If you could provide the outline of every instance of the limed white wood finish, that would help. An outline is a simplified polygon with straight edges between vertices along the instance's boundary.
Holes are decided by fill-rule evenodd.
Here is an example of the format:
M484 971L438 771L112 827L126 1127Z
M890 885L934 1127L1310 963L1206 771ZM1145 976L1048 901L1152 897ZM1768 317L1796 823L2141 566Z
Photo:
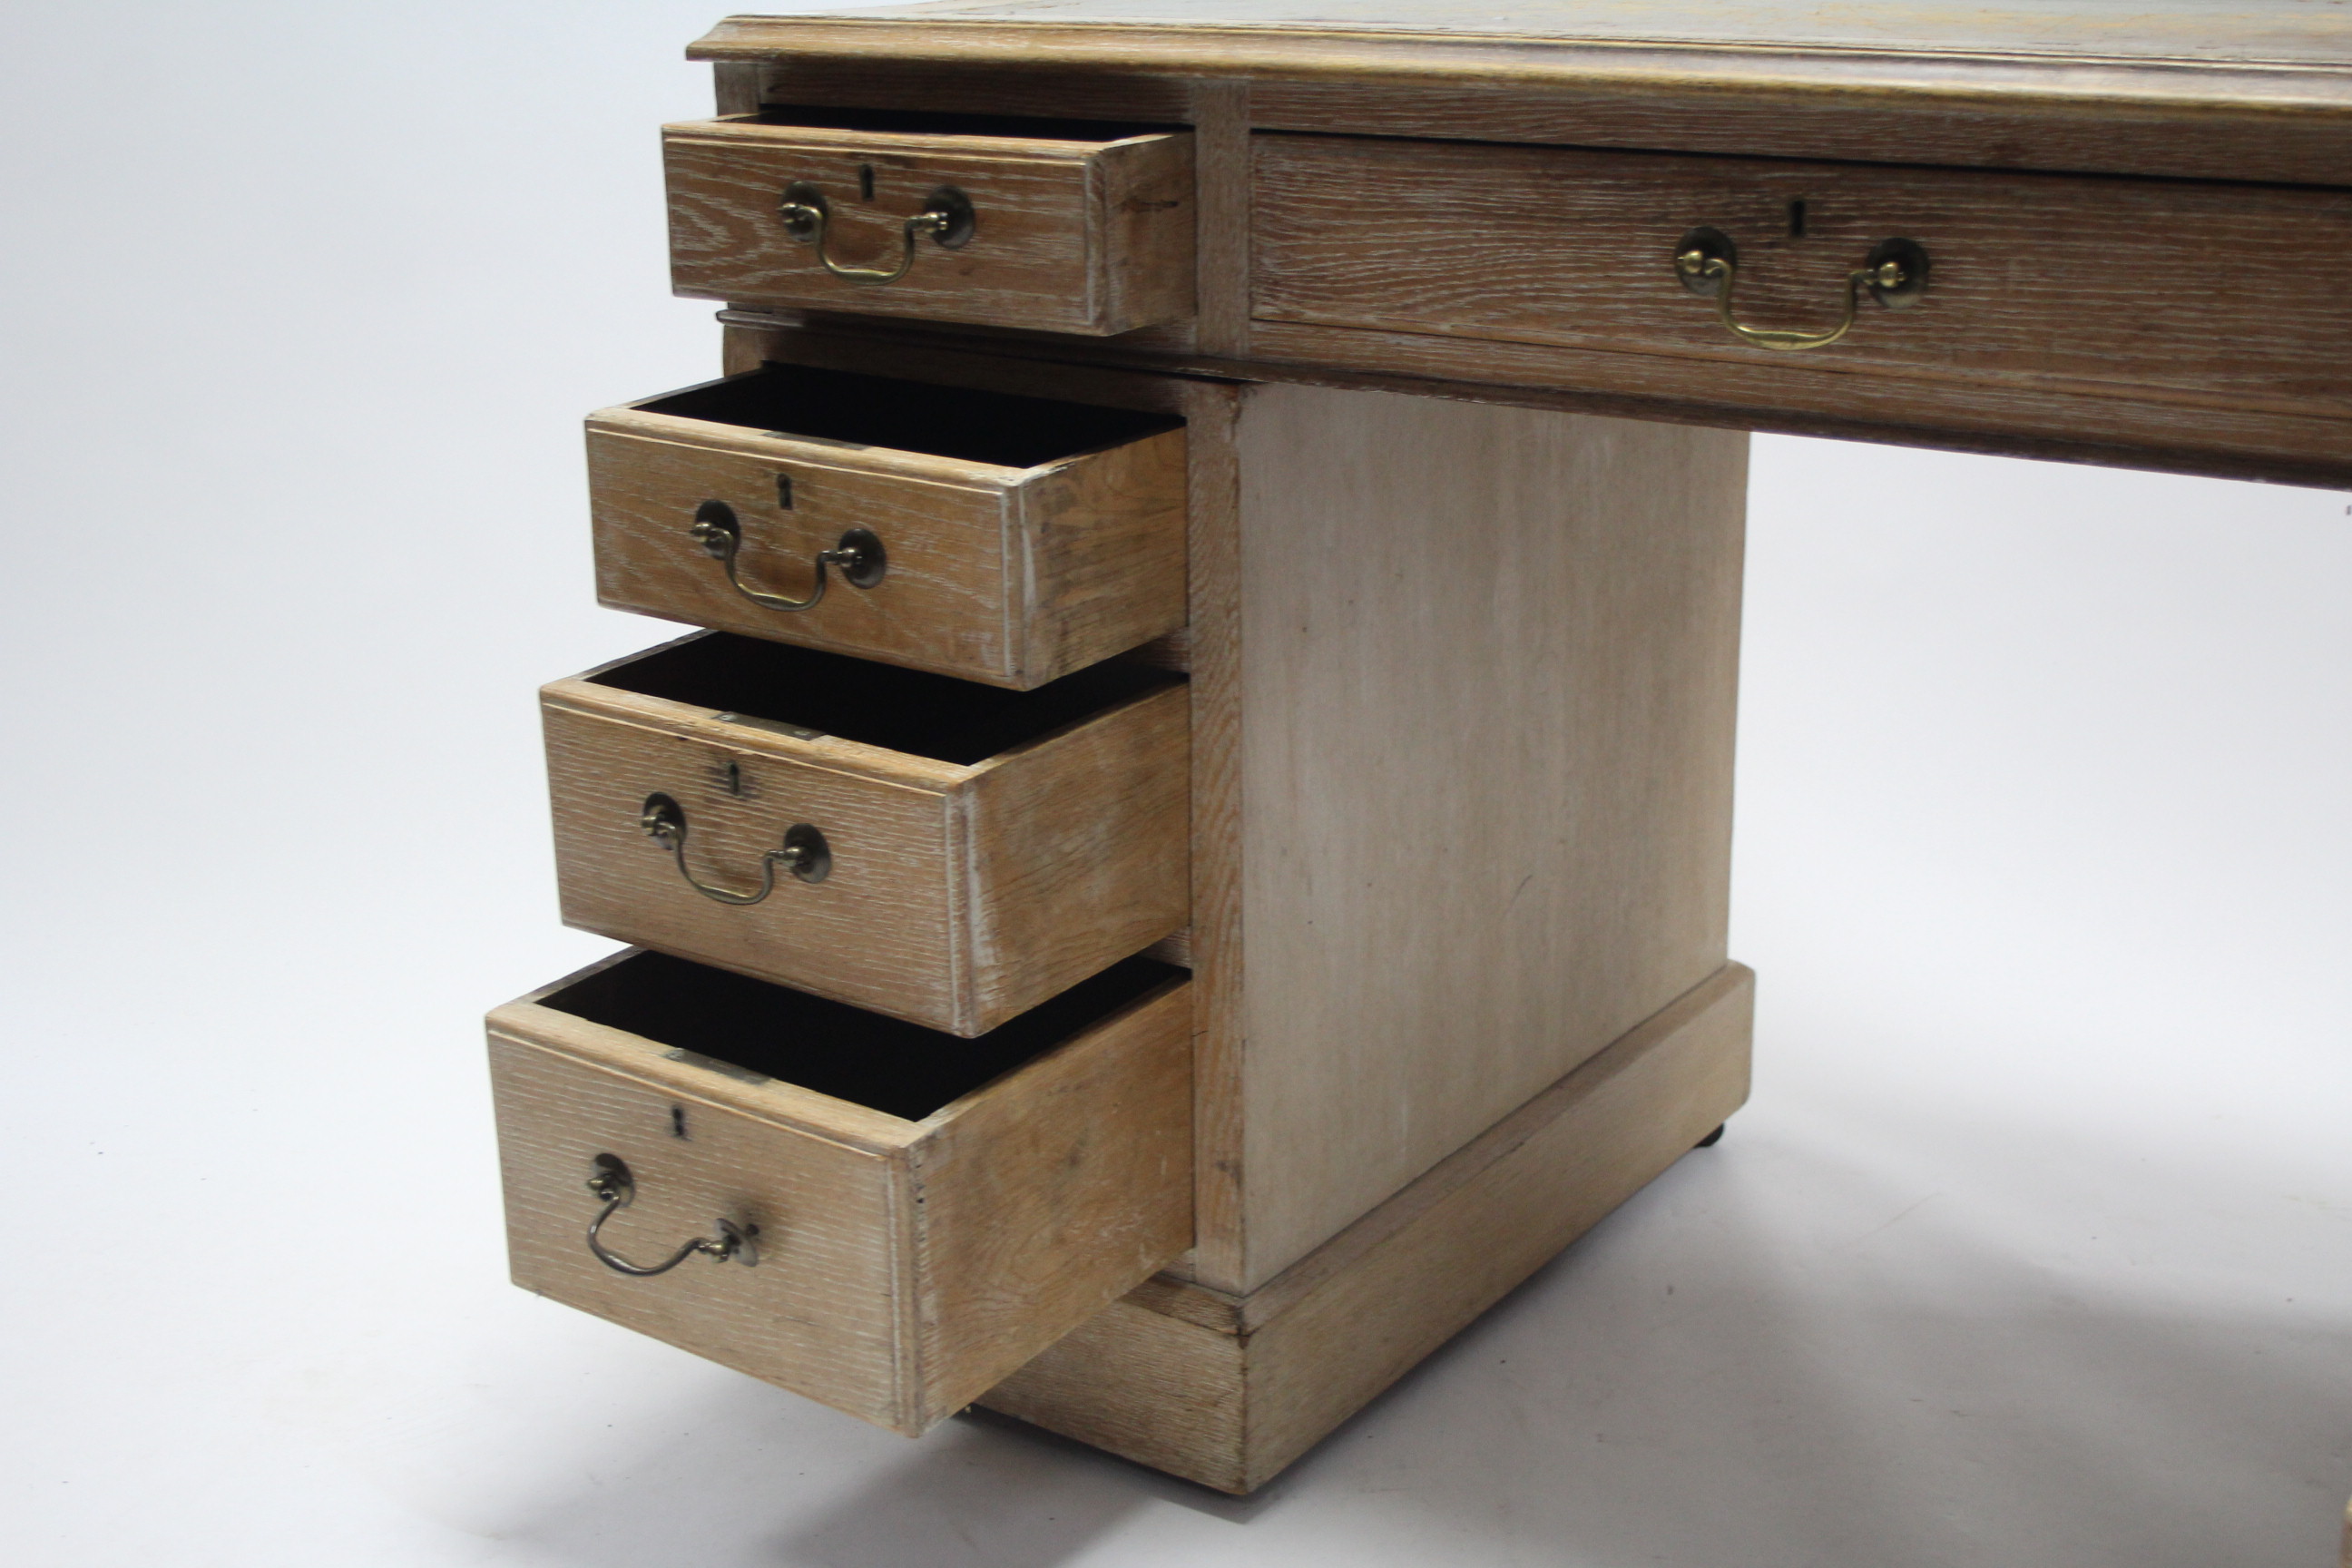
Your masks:
M1244 1291L1270 1278L1725 963L1733 735L1747 444L1744 435L1378 394L1272 386L1254 389L1239 421L1242 933L1238 1277L1207 1282Z
M515 1282L910 1436L925 1431L1181 1251L1190 1237L1188 1005L1181 979L1090 1026L1059 1047L915 1121L680 1053L654 1039L541 1005L541 998L586 978L579 974L492 1013L488 1030ZM600 1203L583 1185L599 1153L617 1154L630 1168L637 1195L606 1225L604 1241L625 1259L656 1263L690 1237L715 1235L714 1219L756 1228L756 1265L695 1258L655 1278L629 1278L595 1260L583 1235Z

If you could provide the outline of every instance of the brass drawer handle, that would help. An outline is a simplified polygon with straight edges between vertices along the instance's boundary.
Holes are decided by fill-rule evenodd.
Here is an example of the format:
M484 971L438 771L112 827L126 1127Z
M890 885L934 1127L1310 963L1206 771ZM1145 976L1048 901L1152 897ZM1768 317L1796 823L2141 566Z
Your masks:
M1679 279L1690 291L1714 300L1719 323L1738 339L1763 350L1800 352L1826 347L1843 339L1855 324L1859 301L1865 291L1881 305L1900 309L1916 302L1927 287L1929 264L1927 251L1914 241L1899 238L1884 240L1872 249L1863 267L1847 275L1843 319L1834 328L1821 333L1746 327L1733 318L1733 296L1738 275L1738 248L1728 236L1708 226L1692 229L1676 246L1674 265Z
M625 1163L613 1153L597 1153L586 1186L604 1205L586 1230L587 1246L593 1256L612 1271L642 1279L663 1274L699 1252L718 1261L732 1260L750 1268L759 1262L755 1240L759 1226L750 1225L739 1226L722 1217L713 1222L719 1237L689 1238L674 1255L657 1265L642 1265L630 1262L607 1248L601 1240L601 1229L618 1209L627 1206L635 1198L635 1180Z
M781 864L796 879L810 883L823 882L829 875L832 862L829 846L821 830L804 822L786 829L781 847L767 851L761 858L762 882L755 891L742 893L700 882L686 863L688 824L684 810L673 797L658 792L646 797L638 825L652 838L673 855L681 878L699 893L712 900L740 907L761 903L774 889L776 868Z
M922 210L903 220L900 258L893 268L848 267L832 258L827 248L830 222L829 203L821 191L810 182L795 181L785 187L778 209L779 216L793 240L816 246L819 262L832 275L858 284L889 284L905 276L915 262L918 234L927 234L941 247L957 248L971 240L975 227L975 212L967 195L950 184L931 191Z
M729 583L744 598L765 608L792 613L814 608L824 599L828 581L826 566L835 566L850 584L864 590L877 585L887 574L888 557L880 539L869 530L856 527L844 532L834 548L819 552L814 558L814 584L804 600L761 592L744 584L739 577L737 560L743 531L733 509L725 502L714 500L701 502L688 533L712 557L721 562Z

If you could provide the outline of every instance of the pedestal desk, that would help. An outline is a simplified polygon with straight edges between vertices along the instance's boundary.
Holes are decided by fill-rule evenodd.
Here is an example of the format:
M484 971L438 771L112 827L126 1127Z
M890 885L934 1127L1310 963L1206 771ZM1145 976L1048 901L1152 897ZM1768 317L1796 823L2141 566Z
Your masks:
M545 690L565 919L638 945L491 1017L517 1280L910 1435L975 1402L1229 1492L1254 1489L1727 1120L1746 1097L1753 977L1725 952L1747 431L1783 431L2336 487L2352 485L2352 8L2336 0L2073 0L2014 9L1615 0L1013 0L723 21L689 52L717 66L716 117L664 130L676 287L723 307L725 379L593 415L588 427L600 597L705 631Z

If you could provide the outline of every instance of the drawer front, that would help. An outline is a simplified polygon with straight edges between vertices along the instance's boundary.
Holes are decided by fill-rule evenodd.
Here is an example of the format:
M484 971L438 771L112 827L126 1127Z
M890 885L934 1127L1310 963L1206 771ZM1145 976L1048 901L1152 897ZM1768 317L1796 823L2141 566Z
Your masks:
M1184 623L1184 433L1174 430L1034 469L1017 469L906 453L865 454L749 430L715 435L688 420L618 408L591 418L588 443L599 600L606 605L1025 690L1175 630ZM803 610L772 602L806 601L817 587L818 556L862 529L883 552L879 578L866 583L829 565L822 598ZM711 502L723 506L739 539L733 574L693 532Z
M664 129L674 288L681 294L728 300L1104 335L1187 317L1192 307L1193 149L1189 132L1158 132L1104 142L868 132L717 120ZM969 233L908 235L906 221L935 207L942 189L969 207ZM825 214L822 234L780 212L790 189L804 216L815 192ZM826 265L868 274L904 271L886 280L842 276Z
M562 920L568 923L959 1033L958 921L950 849L950 783L888 782L778 757L749 742L736 747L551 700L543 709ZM640 826L646 799L658 792L677 802L686 820L686 867L702 885L738 896L757 891L788 829L807 823L824 834L831 860L824 881L811 883L777 868L766 899L743 906L711 898L685 882L673 855Z
M1780 401L1900 419L1925 412L1888 406L1869 378L2084 393L2297 414L2352 411L2351 320L2326 262L2352 242L2352 194L2323 190L1435 143L1261 135L1255 142L1254 314L1259 318L1736 363L1749 386L1759 368L1780 377ZM1675 265L1687 236L1706 227L1733 246L1733 321L1750 329L1819 337L1842 322L1852 277L1885 241L1908 240L1927 253L1926 289L1887 309L1865 288L1850 333L1820 348L1761 347L1727 331L1717 311L1721 278L1701 270L1695 292Z
M525 1000L491 1015L490 1045L512 1272L518 1284L910 1436L937 1424L1191 1245L1189 1001L1179 981L924 1120L913 1122L747 1073ZM604 1155L622 1162L633 1196L604 1223L598 1243L625 1265L654 1267L694 1238L723 1239L721 1221L750 1237L749 1261L698 1255L649 1278L618 1272L590 1251L585 1233L604 1201L587 1186Z
M1189 921L1186 689L1168 686L975 766L963 767L820 737L803 741L579 680L547 688L544 707L561 904L567 923L968 1037L980 1034L1181 928ZM803 824L822 835L830 860L823 880L808 881L768 861ZM656 792L670 798L686 823L684 861L642 826L646 801Z

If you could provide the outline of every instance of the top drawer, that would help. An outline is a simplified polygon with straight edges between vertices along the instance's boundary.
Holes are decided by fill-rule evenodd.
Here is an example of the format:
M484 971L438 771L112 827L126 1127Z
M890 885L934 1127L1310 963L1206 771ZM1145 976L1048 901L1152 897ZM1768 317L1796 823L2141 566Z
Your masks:
M674 287L678 293L726 300L1105 335L1188 317L1193 309L1193 152L1189 132L1093 123L933 114L770 109L758 115L667 126L664 134Z
M1662 366L1643 384L1603 365L1613 384L1865 416L1984 422L1971 400L2034 391L2292 416L2352 414L2351 317L2330 260L2352 246L2352 192L2311 188L1264 134L1255 142L1253 313L1259 319L1613 352L1622 365ZM1890 259L1903 271L1892 289L1863 272ZM1714 363L1669 382L1668 361ZM1679 262L1693 247L1730 265Z

